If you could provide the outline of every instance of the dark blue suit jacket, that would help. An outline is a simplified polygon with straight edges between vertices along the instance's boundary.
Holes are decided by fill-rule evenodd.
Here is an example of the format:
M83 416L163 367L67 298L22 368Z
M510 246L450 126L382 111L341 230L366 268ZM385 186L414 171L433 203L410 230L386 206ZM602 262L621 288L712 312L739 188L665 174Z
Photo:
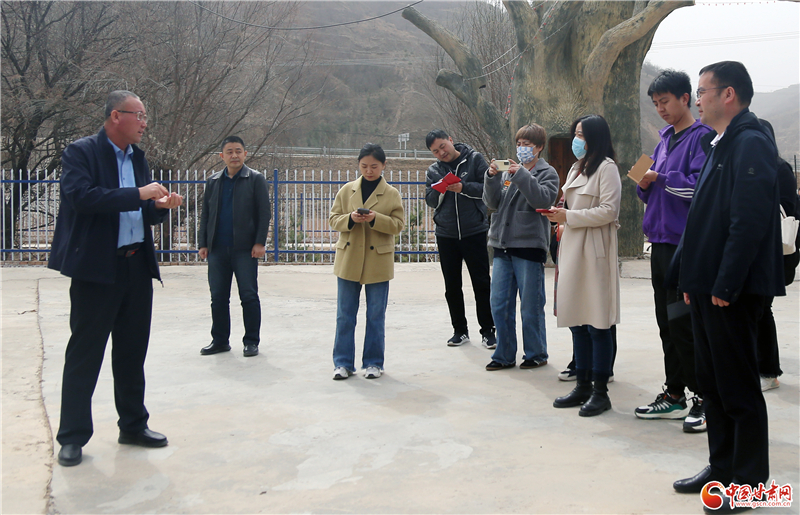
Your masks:
M120 188L117 158L103 128L98 134L76 140L65 149L62 156L62 172L60 182L60 208L47 268L54 269L69 277L86 281L110 284L115 282L117 261L116 252L118 240L120 212L138 210L141 206L144 222L144 241L142 245L152 277L160 280L150 225L162 222L169 210L156 209L154 200L140 200L138 188L152 182L149 166L142 150L134 145L132 159L136 188Z
M745 108L731 122L714 150L706 149L707 159L699 178L688 215L686 227L672 262L670 277L679 277L679 286L682 291L692 294L709 294L729 302L735 302L742 293L770 296L785 295L779 207L779 189L777 177L777 150L772 139L752 112ZM703 137L703 143L708 144L717 134L712 132Z

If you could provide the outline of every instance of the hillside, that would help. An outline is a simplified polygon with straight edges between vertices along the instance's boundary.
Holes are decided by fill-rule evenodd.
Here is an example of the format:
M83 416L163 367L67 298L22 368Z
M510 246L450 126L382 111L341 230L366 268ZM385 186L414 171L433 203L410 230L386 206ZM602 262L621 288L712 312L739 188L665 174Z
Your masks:
M769 121L775 129L777 142L781 155L788 161L792 162L792 156L800 155L800 83L768 94L755 93L750 109L760 117Z
M432 106L423 83L425 75L436 47L433 41L397 14L360 24L312 32L315 53L327 76L327 85L322 107L297 130L288 135L294 145L358 148L368 141L381 144L388 148L398 148L397 138L400 133L411 133L408 148L424 148L424 137L430 129L441 125L441 121L431 117ZM373 17L404 6L409 2L309 2L303 4L299 19L305 25L330 24ZM447 20L463 4L454 2L425 2L417 6L420 11L438 20Z
M309 34L318 63L312 71L316 81L325 85L322 106L279 140L278 144L301 146L358 148L368 141L381 144L386 148L398 148L398 134L410 133L409 149L424 148L424 136L430 129L447 125L437 116L429 90L435 88L433 60L438 48L431 39L397 14L360 24L314 31ZM800 152L800 84L772 93L757 93L751 109L762 117L770 120L775 128L781 154L790 161ZM337 23L368 18L405 6L409 2L352 2L303 2L296 23L305 26ZM655 67L645 64L641 80L641 122L642 150L649 154L658 142L657 132L664 124L646 94L647 86L658 71ZM449 26L466 2L425 2L414 6L424 14ZM282 162L267 165L283 166Z

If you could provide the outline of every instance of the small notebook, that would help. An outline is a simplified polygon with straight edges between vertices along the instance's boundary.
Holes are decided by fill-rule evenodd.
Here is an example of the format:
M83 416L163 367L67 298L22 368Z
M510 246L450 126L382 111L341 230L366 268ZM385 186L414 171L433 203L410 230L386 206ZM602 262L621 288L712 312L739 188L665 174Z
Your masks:
M634 165L628 173L628 177L635 181L636 183L640 183L645 174L650 168L654 163L654 162L650 157L643 153L640 158Z

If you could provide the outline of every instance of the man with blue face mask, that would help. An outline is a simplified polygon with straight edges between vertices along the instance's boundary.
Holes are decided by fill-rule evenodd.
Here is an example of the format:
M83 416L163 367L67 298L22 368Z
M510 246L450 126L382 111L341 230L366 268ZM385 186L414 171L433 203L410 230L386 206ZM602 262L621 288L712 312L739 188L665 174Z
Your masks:
M435 231L441 266L445 282L445 293L454 333L446 345L458 346L469 342L469 336L462 289L462 268L465 261L469 272L475 297L477 316L481 328L482 346L491 349L496 347L495 331L490 302L490 281L487 242L487 234L489 226L486 207L482 200L483 190L483 178L488 166L482 155L465 144L454 144L452 138L442 130L433 130L426 136L426 145L438 160L429 167L426 176L426 202L434 211ZM443 194L432 186L449 174L457 176L461 181L449 185Z

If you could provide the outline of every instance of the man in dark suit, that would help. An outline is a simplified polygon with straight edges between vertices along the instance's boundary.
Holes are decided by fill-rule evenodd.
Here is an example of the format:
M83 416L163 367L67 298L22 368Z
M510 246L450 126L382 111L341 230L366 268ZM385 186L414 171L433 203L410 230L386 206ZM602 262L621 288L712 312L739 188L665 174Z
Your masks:
M116 407L119 417L119 443L155 447L167 446L166 437L147 428L148 413L144 405L145 378L143 369L149 340L152 306L152 279L160 278L150 226L161 222L170 209L181 205L183 198L151 180L149 166L142 151L135 144L140 142L148 121L144 106L136 95L128 91L110 92L106 105L104 126L98 134L80 139L67 147L62 154L61 203L48 266L72 278L70 289L71 308L70 319L71 337L67 345L62 385L61 416L57 439L62 446L57 459L62 466L74 466L82 461L82 448L93 435L91 400L96 385L109 335L112 339L112 366Z
M686 228L673 260L673 266L679 264L679 287L690 306L695 346L697 384L704 397L708 429L709 465L695 476L674 482L675 491L698 494L709 480L757 487L769 478L767 409L761 390L757 356L758 324L770 296L784 295L777 170L777 150L773 140L748 107L753 95L752 82L744 66L739 62L724 61L701 69L696 99L702 122L714 129L702 139L706 156L687 218ZM732 507L727 496L718 512L727 513L739 511L741 507Z
M230 294L233 274L236 278L243 314L245 333L243 339L243 356L248 357L257 356L260 340L261 308L258 293L258 261L265 256L265 247L271 215L268 186L264 175L243 164L247 155L242 138L231 136L222 141L220 157L227 166L221 171L212 175L206 182L203 199L203 208L198 236L199 258L208 260L208 277L211 294L212 328L212 342L201 349L202 356L230 351Z

